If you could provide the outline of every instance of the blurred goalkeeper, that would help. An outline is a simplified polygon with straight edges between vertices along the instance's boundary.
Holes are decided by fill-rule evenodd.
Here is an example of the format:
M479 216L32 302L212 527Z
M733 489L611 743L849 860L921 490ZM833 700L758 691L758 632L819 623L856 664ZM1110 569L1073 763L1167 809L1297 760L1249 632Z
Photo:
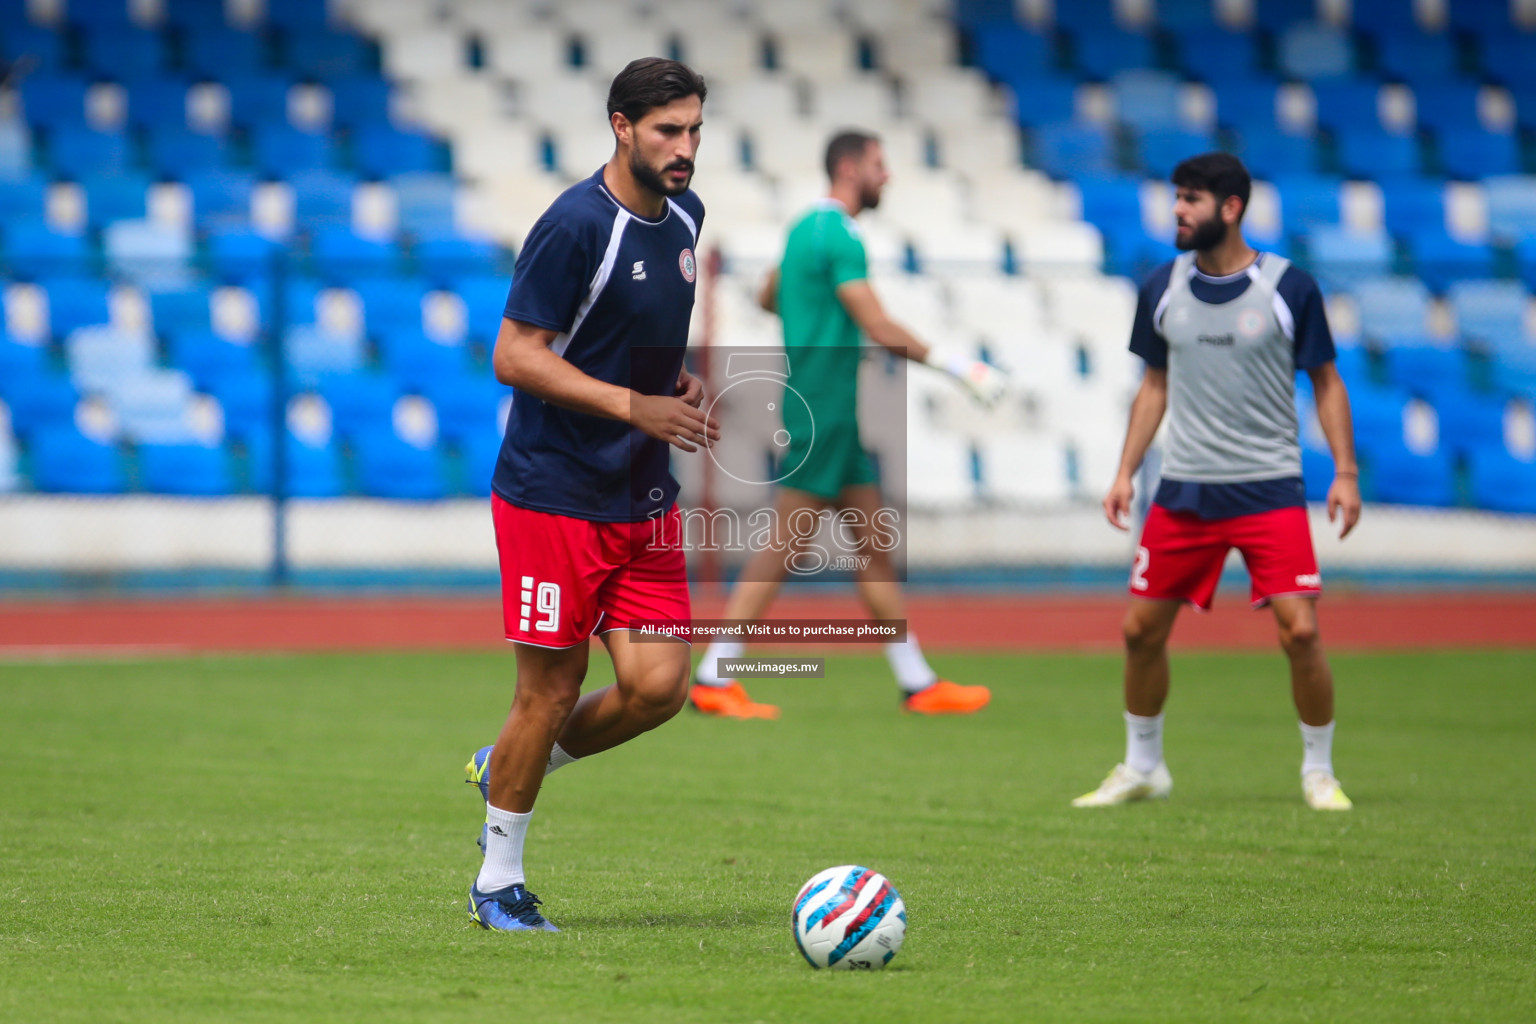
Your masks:
M783 402L784 428L790 436L783 464L797 468L782 478L775 511L779 524L792 524L834 509L857 511L855 538L870 558L856 576L859 596L874 619L904 619L904 601L888 554L871 534L882 503L872 462L861 443L857 418L857 379L863 339L955 376L982 404L993 405L1007 390L1007 380L999 370L970 358L941 355L888 317L869 282L866 255L856 215L878 206L888 175L881 142L873 135L850 131L836 135L827 146L825 165L830 181L829 195L792 225L781 265L766 280L758 302L781 317L791 386L807 403ZM904 641L887 644L887 655L909 711L928 714L965 714L981 709L990 701L990 689L940 680L926 660L915 637L910 632ZM743 644L719 640L709 646L696 672L690 701L701 713L740 718L777 718L778 707L753 702L740 683L721 674L718 660L741 657ZM757 621L765 615L786 575L794 541L782 536L750 558L730 596L724 615L728 620Z

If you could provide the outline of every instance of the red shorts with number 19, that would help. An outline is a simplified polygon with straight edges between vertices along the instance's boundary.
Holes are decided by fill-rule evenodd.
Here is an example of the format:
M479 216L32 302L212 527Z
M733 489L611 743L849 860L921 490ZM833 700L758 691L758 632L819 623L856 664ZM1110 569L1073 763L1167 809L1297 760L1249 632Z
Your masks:
M506 639L551 648L571 647L589 639L593 633L628 628L637 621L688 624L691 612L679 512L675 505L660 519L629 523L597 522L522 508L492 495L492 509L500 567Z
M1251 599L1255 609L1280 596L1314 596L1321 592L1321 581L1312 544L1306 509L1297 507L1214 520L1153 505L1148 513L1129 586L1132 595L1149 599L1186 601L1205 611L1210 608L1229 550L1238 548L1251 577Z

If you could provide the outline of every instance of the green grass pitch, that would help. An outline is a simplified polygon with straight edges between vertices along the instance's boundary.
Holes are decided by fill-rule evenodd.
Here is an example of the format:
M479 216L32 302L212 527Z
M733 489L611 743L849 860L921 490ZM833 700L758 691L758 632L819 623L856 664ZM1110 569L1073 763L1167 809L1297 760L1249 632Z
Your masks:
M832 657L827 681L758 683L753 694L784 705L780 722L705 721L691 712L625 748L564 769L547 784L528 839L530 881L562 935L499 935L472 928L463 907L478 856L479 796L459 780L468 753L492 737L511 695L510 653L216 658L0 666L0 1021L403 1021L1267 1021L1529 1021L1536 1018L1536 651L1341 656L1337 767L1357 810L1340 816L1308 811L1298 792L1300 744L1279 655L1177 655L1166 748L1177 785L1170 803L1093 811L1069 808L1121 755L1117 659L1098 656L938 656L937 667L959 680L994 685L994 706L971 720L903 717L881 658ZM804 878L847 861L886 872L909 905L907 944L884 973L812 972L791 943L788 904ZM594 656L593 683L606 678L606 658Z

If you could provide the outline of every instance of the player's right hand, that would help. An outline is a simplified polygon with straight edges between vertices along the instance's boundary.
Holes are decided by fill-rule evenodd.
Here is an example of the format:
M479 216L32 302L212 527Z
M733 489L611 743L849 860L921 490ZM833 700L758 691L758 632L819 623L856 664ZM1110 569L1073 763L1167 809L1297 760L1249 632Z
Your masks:
M659 439L688 452L698 451L698 446L709 447L720 438L719 423L678 397L636 394L631 400L629 422L648 436Z
M1110 524L1120 530L1129 530L1129 520L1134 494L1134 484L1130 478L1122 476L1117 478L1103 501L1103 509Z

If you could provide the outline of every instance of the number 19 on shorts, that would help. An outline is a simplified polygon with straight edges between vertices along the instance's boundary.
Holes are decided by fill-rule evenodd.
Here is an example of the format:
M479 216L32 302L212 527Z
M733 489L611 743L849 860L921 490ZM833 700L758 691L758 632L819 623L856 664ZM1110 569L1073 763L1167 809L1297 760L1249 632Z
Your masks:
M522 576L519 629L525 632L529 630L532 613L537 612L540 618L531 625L533 630L543 632L556 632L559 628L560 589L557 584L550 582L536 582L532 576Z

